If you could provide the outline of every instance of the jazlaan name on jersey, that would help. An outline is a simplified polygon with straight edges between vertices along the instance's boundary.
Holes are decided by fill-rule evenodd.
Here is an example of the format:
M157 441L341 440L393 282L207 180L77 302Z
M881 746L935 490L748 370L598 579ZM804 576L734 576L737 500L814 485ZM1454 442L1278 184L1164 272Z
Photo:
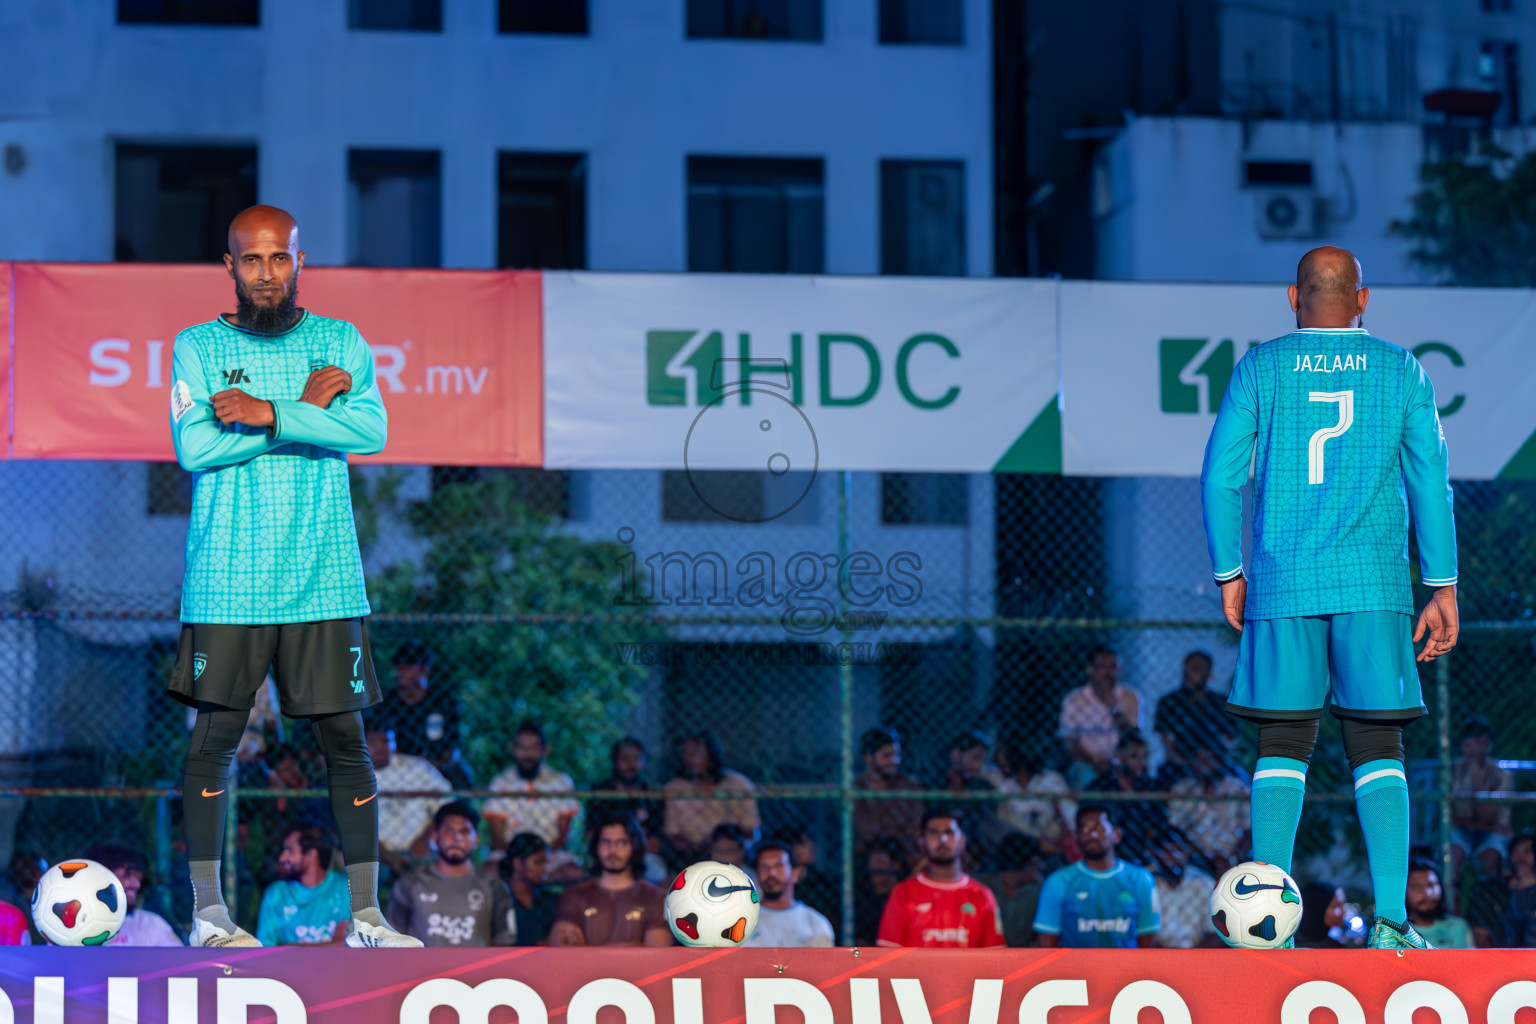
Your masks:
M1366 356L1351 354L1342 356L1319 353L1315 355L1298 355L1293 372L1320 372L1327 373L1366 369Z

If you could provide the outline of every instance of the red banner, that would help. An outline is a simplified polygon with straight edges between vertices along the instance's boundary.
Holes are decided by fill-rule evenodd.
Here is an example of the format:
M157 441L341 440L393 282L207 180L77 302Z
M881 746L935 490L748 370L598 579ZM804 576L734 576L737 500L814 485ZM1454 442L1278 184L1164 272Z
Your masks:
M11 417L11 396L13 389L11 357L12 349L12 325L10 296L12 284L12 263L0 262L0 430L4 430L4 436L0 440L0 458L9 458L11 450L12 424Z
M385 451L364 461L395 463L536 466L542 464L542 342L540 274L524 272L310 268L300 278L300 304L321 314L354 322L374 352L380 389L389 414L389 439ZM234 308L233 283L222 267L120 264L14 265L14 457L171 460L168 414L172 340L180 330Z
M348 950L329 946L254 950L12 949L0 957L0 1020L25 1024L248 1021L254 1024L545 1024L1015 1024L1324 1024L1483 1024L1531 1024L1536 1018L1536 952L1517 950L1407 953L1360 951L1132 951L744 950L624 949Z

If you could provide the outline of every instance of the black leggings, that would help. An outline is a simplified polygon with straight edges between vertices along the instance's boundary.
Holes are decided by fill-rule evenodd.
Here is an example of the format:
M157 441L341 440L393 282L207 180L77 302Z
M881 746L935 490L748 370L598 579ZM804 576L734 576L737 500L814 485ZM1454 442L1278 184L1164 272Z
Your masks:
M1369 720L1340 717L1344 751L1352 771L1373 760L1406 760L1401 731L1407 722L1400 720ZM1294 721L1263 721L1260 726L1259 757L1285 757L1308 763L1315 749L1319 726L1318 718Z

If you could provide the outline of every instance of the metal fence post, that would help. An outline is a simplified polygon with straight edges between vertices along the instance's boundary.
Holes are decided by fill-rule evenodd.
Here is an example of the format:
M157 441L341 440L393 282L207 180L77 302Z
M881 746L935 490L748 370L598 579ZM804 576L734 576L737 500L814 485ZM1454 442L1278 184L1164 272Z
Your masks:
M1449 654L1442 654L1435 660L1435 674L1438 727L1439 783L1438 792L1441 872L1451 902L1459 897L1459 880L1452 873L1453 861L1451 843L1452 821L1452 786L1451 725Z
M853 817L854 804L853 739L853 675L851 658L839 656L839 684L841 703L841 796L840 805L842 884L841 934L846 945L853 945L855 888L854 881L854 840ZM839 635L843 645L849 644L851 640L847 617L848 603L841 582L842 566L846 565L849 551L848 509L850 473L845 470L837 474L837 509L839 569ZM844 646L840 652L852 649Z

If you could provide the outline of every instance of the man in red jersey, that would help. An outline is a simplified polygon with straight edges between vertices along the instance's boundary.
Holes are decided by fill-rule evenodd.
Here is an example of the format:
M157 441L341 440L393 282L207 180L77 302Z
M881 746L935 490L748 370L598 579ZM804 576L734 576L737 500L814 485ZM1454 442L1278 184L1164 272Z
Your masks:
M923 815L920 842L928 863L924 869L896 886L885 906L878 934L878 945L941 948L989 948L1005 946L997 900L990 889L968 877L960 866L966 843L957 812L950 808L932 808Z

